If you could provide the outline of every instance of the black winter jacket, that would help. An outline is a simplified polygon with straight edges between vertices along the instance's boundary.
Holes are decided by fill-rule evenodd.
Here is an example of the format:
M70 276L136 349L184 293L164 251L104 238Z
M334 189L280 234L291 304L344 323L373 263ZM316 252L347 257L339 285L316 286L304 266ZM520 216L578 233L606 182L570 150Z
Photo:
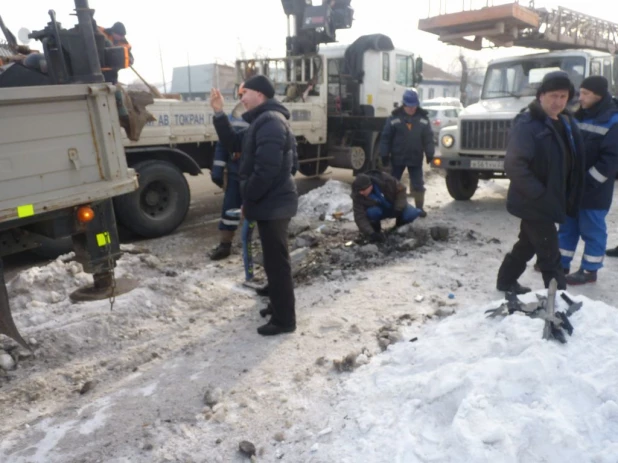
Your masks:
M290 115L289 111L275 99L270 99L262 104L246 112L241 117L251 125L246 131L237 134L233 131L228 118L223 115L215 116L213 121L219 138L227 149L232 152L238 151L242 152L239 172L244 213L245 217L250 220L273 220L291 218L296 215L298 204L298 196L293 176L297 169L296 141L288 122Z
M513 215L522 219L536 221L550 221L556 223L563 223L567 216L574 217L579 209L583 192L585 155L581 134L572 116L565 111L559 116L567 129L569 136L572 154L571 171L567 176L567 156L571 156L569 150L536 99L527 109L516 117L509 136L504 167L510 182L507 197L507 210Z
M402 106L393 111L386 121L380 139L380 154L383 159L390 154L390 161L392 165L401 166L420 166L423 162L423 155L425 155L428 163L433 159L435 150L432 131L427 111L419 107L413 116L407 115Z

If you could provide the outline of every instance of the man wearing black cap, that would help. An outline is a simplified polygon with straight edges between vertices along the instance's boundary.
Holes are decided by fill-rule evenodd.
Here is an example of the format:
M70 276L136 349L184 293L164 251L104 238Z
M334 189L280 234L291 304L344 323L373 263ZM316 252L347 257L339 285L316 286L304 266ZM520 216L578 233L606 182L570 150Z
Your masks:
M247 111L241 117L251 125L243 132L235 134L223 110L223 98L218 89L211 89L210 102L215 112L213 120L219 139L230 152L241 152L240 178L243 214L246 219L257 222L263 254L265 271L268 281L270 304L272 315L268 323L257 328L260 335L275 335L294 331L296 327L294 292L290 258L287 245L288 227L291 218L297 214L298 197L293 175L296 171L297 164L296 141L288 123L290 112L275 99L275 90L271 80L262 75L255 75L244 82L241 101Z
M509 136L505 160L505 170L510 182L507 197L507 210L513 215L521 219L519 239L504 259L498 272L497 290L522 294L531 290L520 285L517 280L524 272L528 261L535 255L546 287L552 279L556 279L559 289L566 289L566 280L558 244L558 235L555 223L563 223L567 218L577 216L583 190L585 153L581 134L573 118L566 110L567 103L574 97L574 87L564 71L554 71L545 75L537 93L537 98L515 120Z
M359 231L373 242L384 242L385 238L381 231L381 220L389 218L396 218L396 227L412 222L421 215L421 210L411 206L407 201L406 188L394 177L384 172L377 170L373 170L363 174L358 174L352 184L352 194L354 219Z
M585 244L580 270L566 276L567 285L577 285L595 282L597 278L597 271L602 267L607 241L606 217L612 203L616 173L618 169L618 105L608 92L608 80L602 76L590 76L582 81L579 98L580 108L574 115L582 133L585 149L585 188L579 213L574 217L567 217L559 230L559 241L563 268L569 268L581 236Z

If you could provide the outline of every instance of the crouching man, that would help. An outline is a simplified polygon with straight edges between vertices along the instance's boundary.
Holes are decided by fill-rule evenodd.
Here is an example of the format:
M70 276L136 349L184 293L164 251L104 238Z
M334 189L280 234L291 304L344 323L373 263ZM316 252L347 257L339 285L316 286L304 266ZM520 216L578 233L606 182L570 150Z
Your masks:
M385 237L381 230L381 220L391 218L396 218L396 227L412 222L421 215L422 211L412 206L407 202L406 187L389 174L376 170L357 175L352 185L352 194L354 218L359 231L373 242L385 242Z

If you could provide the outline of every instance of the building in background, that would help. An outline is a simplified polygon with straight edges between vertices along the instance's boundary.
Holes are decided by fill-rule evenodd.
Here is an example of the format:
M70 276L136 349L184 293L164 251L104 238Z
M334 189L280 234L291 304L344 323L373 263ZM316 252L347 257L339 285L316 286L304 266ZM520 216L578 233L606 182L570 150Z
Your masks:
M213 87L220 89L225 97L232 97L233 95L236 82L236 69L232 66L221 64L212 63L210 64L201 64L174 68L172 78L171 93L180 94L184 100L191 101L204 101L208 99L210 91Z
M449 73L427 63L423 63L423 81L418 87L419 97L421 101L428 100L432 100L436 98L456 98L461 100L461 93L460 89L461 83L461 76ZM467 88L466 87L467 100L462 103L466 106L475 102L479 99L484 77L484 69L478 69L474 68L469 70Z
M417 89L419 93L419 97L420 101L433 99L441 97L454 97L459 99L460 95L460 77L453 75L425 62L423 65L423 80Z

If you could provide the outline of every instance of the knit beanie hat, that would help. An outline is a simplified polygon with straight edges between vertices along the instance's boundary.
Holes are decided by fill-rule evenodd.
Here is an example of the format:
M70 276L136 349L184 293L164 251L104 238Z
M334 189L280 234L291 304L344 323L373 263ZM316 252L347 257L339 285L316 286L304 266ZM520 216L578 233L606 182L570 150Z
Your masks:
M269 78L263 75L255 75L244 82L244 89L250 89L259 92L263 94L269 99L273 98L275 94L275 90L273 84Z
M596 76L591 76L584 79L580 87L588 90L602 97L608 94L608 82L606 78L602 76L594 75Z
M358 174L352 184L353 191L357 192L365 189L372 185L372 183L371 179L368 175L364 174Z
M568 90L569 94L569 101L573 98L575 92L574 87L567 73L563 71L553 71L546 74L543 79L542 82L537 91L537 100L541 94L553 91L562 90Z

